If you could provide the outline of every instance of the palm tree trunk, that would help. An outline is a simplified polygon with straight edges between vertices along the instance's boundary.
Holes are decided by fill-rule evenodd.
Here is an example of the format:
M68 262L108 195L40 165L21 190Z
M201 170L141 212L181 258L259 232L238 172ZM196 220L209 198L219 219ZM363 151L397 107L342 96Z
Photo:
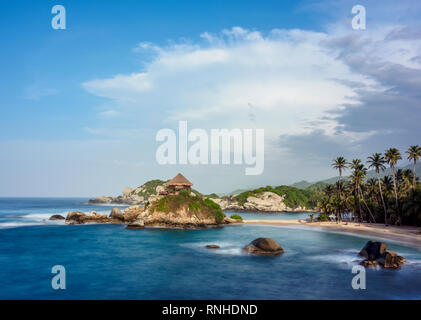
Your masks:
M372 218L374 223L376 223L375 219L370 209L364 199L364 195L363 197L361 190L359 188L360 192L360 195L363 202L370 214L371 218Z
M359 213L360 222L364 221L363 220L362 214L361 203L360 195L359 190L359 186L360 185L356 184L356 189L357 197L358 201Z
M394 192L395 196L396 210L398 216L399 222L399 226L401 223L401 219L399 211L398 201L397 190L395 174L394 166L392 166L392 174L393 178Z
M414 159L414 163L413 174L413 188L415 191L416 185L416 165L417 161L418 160Z
M378 173L377 172L378 180L379 187L381 199L384 210L385 218L385 225L387 225L387 212L383 196L382 188L381 183L380 174Z

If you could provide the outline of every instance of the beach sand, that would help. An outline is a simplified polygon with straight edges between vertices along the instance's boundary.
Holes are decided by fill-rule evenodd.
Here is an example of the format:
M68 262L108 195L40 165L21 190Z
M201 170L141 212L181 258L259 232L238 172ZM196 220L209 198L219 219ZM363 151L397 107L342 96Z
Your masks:
M302 220L244 220L244 224L253 224L268 225L281 226L296 225L312 227L318 227L327 232L332 232L354 234L370 237L374 237L392 240L404 243L412 247L415 247L421 249L421 233L419 228L410 226L386 226L383 224L344 222L339 223L333 222L313 222L313 223Z

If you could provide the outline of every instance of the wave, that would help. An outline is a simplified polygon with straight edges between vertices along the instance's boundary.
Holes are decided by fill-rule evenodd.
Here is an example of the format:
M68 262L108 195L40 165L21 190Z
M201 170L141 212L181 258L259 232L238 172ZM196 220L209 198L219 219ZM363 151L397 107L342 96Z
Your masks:
M18 227L33 226L42 225L42 223L32 222L21 222L14 221L10 222L0 222L0 229L14 228Z
M64 220L54 220L52 221L48 219L54 215L60 215L66 217L69 211L69 210L62 212L39 213L21 214L12 215L14 214L0 215L0 229L13 228L24 227L28 226L49 225L63 225L65 224ZM101 214L109 214L108 210L95 211ZM84 213L89 213L88 211Z

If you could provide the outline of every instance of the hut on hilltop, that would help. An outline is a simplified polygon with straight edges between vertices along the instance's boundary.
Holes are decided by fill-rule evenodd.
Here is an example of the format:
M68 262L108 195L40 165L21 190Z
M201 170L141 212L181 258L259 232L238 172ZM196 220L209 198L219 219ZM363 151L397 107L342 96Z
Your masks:
M180 191L185 190L189 192L191 192L191 186L193 186L193 184L186 178L180 173L178 173L174 178L169 181L165 183L165 188L167 189L159 194L172 194L177 193Z

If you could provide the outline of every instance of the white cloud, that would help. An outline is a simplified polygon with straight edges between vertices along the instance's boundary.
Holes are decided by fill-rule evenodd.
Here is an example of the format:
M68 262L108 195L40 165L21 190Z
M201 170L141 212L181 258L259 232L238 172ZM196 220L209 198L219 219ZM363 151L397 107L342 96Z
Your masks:
M386 24L359 32L352 30L349 23L341 21L325 32L315 32L295 29L289 30L274 29L267 34L235 27L217 34L203 33L199 42L180 42L161 47L148 43L140 44L136 50L150 50L151 54L141 72L84 82L83 86L91 93L111 99L112 107L135 119L147 118L148 128L157 130L163 127L177 127L177 120L188 120L190 128L264 128L267 142L265 149L267 154L276 155L285 165L293 154L304 153L310 139L314 148L314 159L325 159L322 152L340 145L338 152L357 154L367 149L361 148L365 143L373 150L384 137L399 129L400 122L389 116L396 109L412 108L412 104L396 106L394 100L409 100L419 86L419 77L415 76L419 66L421 47L416 30L407 37L402 25ZM411 131L415 117L406 121L406 131ZM392 120L397 126L390 126ZM317 149L324 150L317 155Z
M181 43L158 48L154 45L142 43L139 48L154 48L155 56L142 72L85 82L83 85L89 92L115 100L116 105L124 105L129 112L159 110L157 118L171 122L177 120L191 120L195 126L208 127L237 127L241 128L253 126L265 128L268 135L274 136L285 133L305 133L315 128L322 129L327 125L320 126L314 120L324 119L333 126L337 125L330 112L338 110L344 104L357 103L354 89L338 81L340 79L368 83L364 77L350 71L348 67L319 43L327 38L327 34L298 30L274 30L266 36L258 32L236 27L229 30L223 30L220 35L202 34L203 42L192 44ZM254 116L252 121L249 116L250 110Z

